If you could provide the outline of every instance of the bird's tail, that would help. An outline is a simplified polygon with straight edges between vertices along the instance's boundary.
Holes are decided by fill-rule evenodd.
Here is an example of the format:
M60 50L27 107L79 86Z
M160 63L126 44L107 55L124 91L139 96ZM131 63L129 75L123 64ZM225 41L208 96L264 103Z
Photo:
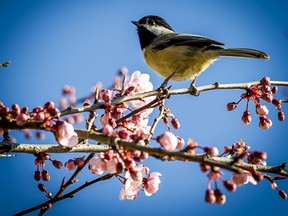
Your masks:
M240 48L230 48L226 49L221 49L217 50L218 54L221 56L238 57L248 58L265 59L269 59L269 56L265 53L264 52L252 49Z

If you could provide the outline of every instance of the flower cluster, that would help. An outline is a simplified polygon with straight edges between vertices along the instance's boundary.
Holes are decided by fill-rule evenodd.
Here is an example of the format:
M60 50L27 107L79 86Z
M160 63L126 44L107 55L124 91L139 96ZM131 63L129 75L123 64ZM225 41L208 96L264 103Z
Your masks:
M50 176L49 172L45 169L45 165L47 160L51 161L53 166L58 169L59 169L62 167L62 163L60 161L56 160L52 160L50 154L48 154L44 152L41 152L37 154L35 160L34 159L34 163L36 166L36 170L34 173L34 178L36 181L40 181L41 179L44 181L48 181L50 180Z
M15 121L16 125L23 127L27 124L35 124L33 123L39 124L39 128L41 128L47 131L50 131L54 133L56 139L61 146L71 148L78 144L78 136L75 132L73 126L65 121L59 120L55 120L60 113L59 109L55 107L54 102L48 101L50 102L45 103L43 107L39 106L35 107L30 113L27 107L20 108L18 104L13 104L10 109L0 102L0 120L6 120L10 122ZM24 129L23 132L28 139L31 135L30 130ZM44 135L38 131L35 136L42 140Z
M247 162L247 163L257 165L266 165L267 153L265 152L259 151L255 151L251 153L249 151L251 146L247 146L243 140L240 140L242 141L232 144L232 146L226 146L225 145L223 154L226 154L226 156L232 159L233 159L234 163L238 163L239 164L243 163L246 158ZM233 182L239 186L245 184L249 182L255 185L256 184L263 179L263 175L259 172L252 169L247 170L241 173L237 173L233 174L232 179Z
M104 153L100 153L89 161L89 168L92 173L101 175L105 171L111 174L120 174L126 171L124 183L123 181L124 186L121 190L120 195L120 200L127 199L136 199L139 191L142 187L144 185L143 189L146 195L150 196L158 190L158 186L160 182L159 176L161 176L161 174L157 172L152 173L146 178L144 178L149 171L148 167L141 165L137 165L130 155L131 154L121 154L121 158L118 153L112 150L111 150ZM119 179L122 176L117 175Z
M84 166L85 161L85 157L84 156L82 157L70 159L66 162L64 166L67 170L72 171L70 170L75 170L77 166L78 167L80 168Z
M241 95L241 99L237 102L231 102L227 104L227 110L230 111L234 110L243 99L246 99L247 101L246 109L243 113L241 120L242 120L243 124L248 125L251 123L252 119L251 114L248 108L249 102L249 101L253 101L254 103L256 113L259 117L259 128L262 129L269 129L272 125L272 121L267 116L269 112L268 108L264 105L260 103L260 99L261 99L266 102L271 103L275 106L278 111L278 120L282 122L285 118L285 117L284 113L281 108L281 100L275 99L273 95L277 93L278 89L277 86L271 87L270 77L265 77L260 80L259 84L254 85L249 88L245 93Z
M235 192L237 187L235 183L232 181L223 179L222 177L223 173L221 172L219 167L213 167L201 163L200 166L202 171L206 172L209 171L208 175L208 184L207 189L205 195L205 201L208 203L212 204L214 203L222 205L225 204L226 200L226 196L222 193L216 182L218 178L222 182L223 186L230 192ZM211 185L211 181L215 183L215 189L213 190Z
M276 190L278 191L278 195L283 199L287 199L288 197L285 191L280 189L277 184L276 181L278 180L282 180L287 178L280 176L272 177L267 175L263 176L269 181L271 185L271 189Z
M115 85L115 90L105 89L100 90L98 88L95 90L95 94L97 101L102 101L104 104L104 112L100 118L100 124L103 128L99 130L105 135L116 137L128 141L137 143L139 145L146 145L145 140L150 139L150 126L148 126L148 116L154 110L150 106L144 107L149 103L156 98L155 97L151 97L139 100L130 101L119 104L117 106L112 104L112 100L125 95L132 95L153 90L153 86L149 79L149 75L140 73L138 70L132 74L130 79L125 76L122 85ZM151 173L146 179L145 176L148 172L148 168L141 165L135 164L148 158L148 154L137 150L129 151L116 145L116 149L110 150L106 152L101 152L89 161L89 169L92 173L101 175L103 172L107 172L111 174L115 174L118 178L123 178L119 174L126 172L125 177L123 182L124 186L120 193L120 199L134 199L138 196L138 192L142 187L146 195L150 196L158 190L159 179L160 173ZM131 118L124 116L127 110L134 112ZM93 125L91 130L98 131L97 127ZM93 119L92 116L97 117L91 112L89 119ZM100 94L96 94L97 90Z
M26 107L20 108L18 104L13 104L10 109L7 107L1 102L0 103L0 115L1 119L4 118L10 121L16 121L17 126L24 126L25 124L32 123L41 123L41 127L45 128L46 130L50 130L51 126L51 124L50 120L57 116L60 112L59 111L54 105L54 103L50 101L46 103L43 107L39 106L35 107L31 112L28 111L28 107Z
M134 169L134 173L132 174L131 172L127 171L125 175L124 185L121 190L119 196L120 200L126 200L124 199L132 200L136 199L138 196L139 190L142 189L145 193L145 195L150 196L154 193L156 193L158 189L161 182L159 176L161 176L161 174L157 172L154 172L150 174L146 178L144 177L148 174L149 170L148 168L142 165L137 165Z

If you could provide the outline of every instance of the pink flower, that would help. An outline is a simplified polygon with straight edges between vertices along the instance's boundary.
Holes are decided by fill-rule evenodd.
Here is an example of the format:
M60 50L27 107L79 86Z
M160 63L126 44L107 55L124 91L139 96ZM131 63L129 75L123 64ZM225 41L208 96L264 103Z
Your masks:
M89 165L89 169L93 174L97 174L101 175L103 173L105 168L105 164L102 159L98 156L95 157L91 159L90 158Z
M157 172L154 172L150 174L147 178L143 178L147 173L149 170L148 168L142 165L137 165L139 166L134 167L133 171L126 172L125 179L125 183L123 187L120 192L119 199L122 200L126 199L130 200L137 199L139 190L143 188L144 191L147 196L151 196L152 194L157 192L159 187L160 181L161 183L159 176L161 176L161 174ZM142 185L142 184L144 184L144 189Z
M133 95L139 93L141 93L154 90L153 89L153 85L150 81L150 76L147 74L141 74L141 72L139 71L135 71L132 75L130 81L126 82L125 85L125 89L133 89L131 92L130 90L128 95ZM145 98L142 100L134 100L126 103L131 105L133 105L132 106L134 110L144 106L145 105L154 99L156 97L148 97L150 98ZM142 117L146 117L154 110L152 109L146 109L140 112Z
M144 180L144 191L147 196L151 196L152 194L157 192L159 187L159 185L161 182L159 176L161 176L161 174L157 172L152 172L154 173L149 174L148 178Z
M58 120L56 124L56 128L55 137L58 142L60 146L70 148L72 148L78 144L78 136L76 132L74 130L73 125L70 124L65 121Z
M169 132L165 132L165 133L157 137L157 142L159 142L162 147L166 150L171 151L175 150L178 144L178 139L173 133Z
M253 177L252 177L251 173L247 171L243 171L242 173L236 173L232 175L232 182L233 182L238 186L239 186L249 183L249 182L253 184L254 185L258 184L257 183Z
M112 135L113 131L112 125L111 127L109 124L106 124L103 128L103 132L102 130L103 135L109 135L107 136Z
M124 164L119 155L112 150L111 150L104 153L102 152L98 155L90 160L89 163L89 167L90 171L94 174L98 174L100 175L105 171L112 174L117 172L119 170L119 166L124 168Z
M126 200L124 199L130 200L134 200L138 197L138 193L141 188L141 182L137 182L135 181L131 178L127 178L125 182L125 184L122 188L120 192L119 199L122 200Z

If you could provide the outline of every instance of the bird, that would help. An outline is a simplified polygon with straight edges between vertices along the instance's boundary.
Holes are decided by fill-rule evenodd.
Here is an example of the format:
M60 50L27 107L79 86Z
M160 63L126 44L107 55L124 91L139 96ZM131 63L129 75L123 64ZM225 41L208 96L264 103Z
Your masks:
M152 15L142 17L139 21L131 21L137 28L141 48L144 59L148 66L159 75L165 79L166 83L170 80L176 81L191 80L194 86L197 77L211 65L216 60L220 57L237 57L259 59L269 59L269 56L264 52L258 50L245 48L224 48L224 43L219 42L199 35L176 33L168 23L162 17Z

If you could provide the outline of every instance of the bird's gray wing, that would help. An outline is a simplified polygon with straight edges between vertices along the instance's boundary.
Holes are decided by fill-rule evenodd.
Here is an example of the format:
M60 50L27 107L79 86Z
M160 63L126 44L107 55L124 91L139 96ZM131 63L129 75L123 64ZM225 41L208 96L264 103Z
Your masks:
M154 49L156 49L161 50L173 45L176 46L190 46L202 48L202 47L216 49L222 48L218 46L223 46L224 44L220 42L211 39L196 35L188 34L168 34L156 38L152 43Z

